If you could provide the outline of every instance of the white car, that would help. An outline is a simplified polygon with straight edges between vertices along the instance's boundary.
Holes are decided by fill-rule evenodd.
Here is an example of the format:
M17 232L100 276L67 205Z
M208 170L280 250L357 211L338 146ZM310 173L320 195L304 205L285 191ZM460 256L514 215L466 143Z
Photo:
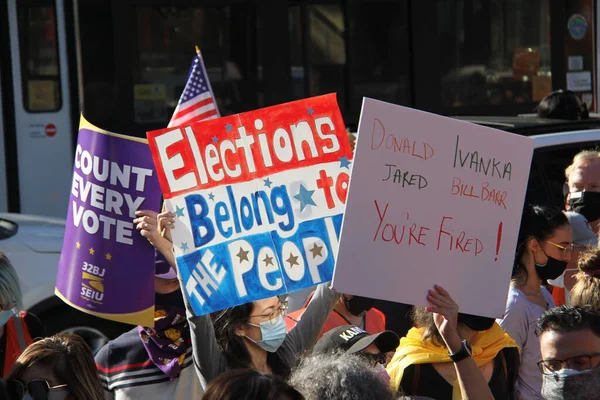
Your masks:
M60 219L30 215L0 213L0 250L5 252L19 275L23 297L24 308L39 317L46 326L48 334L61 333L76 333L83 337L95 353L110 339L131 328L131 326L101 319L81 312L67 305L54 295L54 291L59 259L65 230L65 221Z

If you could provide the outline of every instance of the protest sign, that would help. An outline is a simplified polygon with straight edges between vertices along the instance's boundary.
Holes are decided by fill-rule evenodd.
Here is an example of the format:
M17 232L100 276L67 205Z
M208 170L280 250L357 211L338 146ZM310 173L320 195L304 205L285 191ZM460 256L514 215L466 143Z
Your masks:
M167 208L177 216L172 235L176 260L184 285L184 290L196 314L201 315L228 307L297 290L331 280L348 183L352 152L349 146L346 130L334 95L326 95L181 127L148 132L149 141Z
M145 140L112 133L96 128L81 116L66 227L56 284L55 294L68 304L81 311L103 318L136 325L154 326L154 249L136 230L132 221L135 217L135 211L142 209L159 211L161 193L149 148Z
M366 98L363 103L354 162L333 284L334 288L341 292L410 304L425 305L427 290L438 284L446 288L459 305L461 312L500 318L504 312L534 143L533 139Z

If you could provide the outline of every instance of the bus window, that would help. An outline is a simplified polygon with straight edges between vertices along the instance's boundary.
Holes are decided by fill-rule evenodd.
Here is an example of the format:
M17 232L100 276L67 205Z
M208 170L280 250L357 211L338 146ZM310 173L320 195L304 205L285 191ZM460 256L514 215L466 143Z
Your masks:
M56 22L56 9L53 1L18 1L18 18L21 64L21 69L24 109L32 113L58 111L62 106Z
M259 101L255 86L258 74L256 64L251 54L260 50L246 28L256 24L256 16L252 5L237 4L225 7L179 7L135 6L135 22L137 53L133 68L134 119L137 124L167 124L183 90L191 62L195 53L194 46L199 46L221 115L226 115L256 108Z

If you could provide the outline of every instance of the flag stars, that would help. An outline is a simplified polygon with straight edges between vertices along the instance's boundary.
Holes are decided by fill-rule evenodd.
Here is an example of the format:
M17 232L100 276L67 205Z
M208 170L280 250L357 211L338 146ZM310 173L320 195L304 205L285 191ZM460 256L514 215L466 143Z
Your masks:
M239 258L240 263L244 261L249 261L248 255L249 251L245 251L241 246L238 254L235 255Z
M307 111L309 115L310 115L312 116L314 112L315 111L311 108L313 107L309 107Z
M232 131L233 128L231 124L230 125L229 123L225 125L225 128L228 133Z
M186 242L182 242L180 246L180 248L183 252L187 252L185 251L189 250L188 244Z
M302 183L298 194L293 197L300 202L300 211L303 211L305 207L309 205L316 206L316 204L312 198L313 195L315 191L313 190L307 190L305 186Z
M174 213L177 217L184 217L184 208L177 206L176 205L176 209Z
M273 184L271 180L269 179L271 178L266 178L268 179L264 179L264 185L269 188L271 188L272 183Z
M94 255L95 253L95 249L92 247L89 248L89 253L90 255Z
M340 167L341 168L345 168L350 169L349 166L350 168L351 161L349 161L347 156L343 156L345 157L339 157Z
M112 259L112 255L110 253L106 253L105 255L105 259L109 261L113 260Z
M322 253L323 247L324 246L317 246L317 243L314 243L314 246L309 250L312 254L314 260L317 256L323 257Z
M294 256L291 252L290 255L288 259L285 261L289 263L290 267L292 267L296 265L300 265L298 262L298 256Z
M215 136L212 137L212 142L214 143L218 143L219 139Z

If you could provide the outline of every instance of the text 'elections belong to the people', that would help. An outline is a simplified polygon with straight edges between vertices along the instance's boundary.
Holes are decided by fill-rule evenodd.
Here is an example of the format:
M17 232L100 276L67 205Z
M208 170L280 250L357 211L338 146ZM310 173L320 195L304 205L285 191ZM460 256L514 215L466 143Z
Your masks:
M177 128L147 132L167 208L177 216L172 236L177 264L184 283L184 290L197 314L202 315L219 309L297 290L331 280L347 193L352 156L345 127L334 94L303 100Z

